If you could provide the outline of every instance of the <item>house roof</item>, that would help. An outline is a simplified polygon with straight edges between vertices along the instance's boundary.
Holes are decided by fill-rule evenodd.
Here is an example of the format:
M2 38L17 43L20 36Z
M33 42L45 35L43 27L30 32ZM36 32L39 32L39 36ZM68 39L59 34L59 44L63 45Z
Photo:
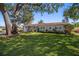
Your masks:
M33 24L30 26L59 26L64 25L69 23L56 22L57 23L45 23Z

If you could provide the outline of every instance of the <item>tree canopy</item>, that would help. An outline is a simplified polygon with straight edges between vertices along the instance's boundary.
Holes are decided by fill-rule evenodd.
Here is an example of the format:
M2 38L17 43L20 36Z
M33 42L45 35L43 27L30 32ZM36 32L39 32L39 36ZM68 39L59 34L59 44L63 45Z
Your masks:
M28 9L33 12L42 12L40 13L48 12L49 13L58 12L58 8L62 6L63 6L63 4L57 3L34 3L36 4L28 3L30 4L20 4L18 5L19 7L16 7L17 12L19 9L20 11L21 6L22 5L22 7L25 6L26 8L27 9ZM17 8L18 8L18 9L17 10ZM20 5L20 6L19 6L19 5Z
M48 12L46 13L50 14L54 12L58 12L58 8L63 6L63 4L51 3L39 3L31 4L33 3L25 4L27 3L23 4L17 4L15 9L15 13L16 15L20 15L20 13L23 18L23 22L28 22L33 20L33 12L39 12L43 15L44 12ZM23 10L23 14L22 12ZM22 10L22 11L21 12L21 10Z
M73 4L71 5L73 6L71 6L67 9L64 11L64 16L65 16L74 20L75 21L79 19L79 4L75 3Z

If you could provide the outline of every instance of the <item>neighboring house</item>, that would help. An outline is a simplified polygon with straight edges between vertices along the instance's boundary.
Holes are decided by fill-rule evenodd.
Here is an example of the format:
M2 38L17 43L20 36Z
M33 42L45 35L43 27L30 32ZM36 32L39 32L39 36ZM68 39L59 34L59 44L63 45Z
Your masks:
M65 27L64 27L67 23L58 22L56 23L42 23L29 25L24 26L24 32L63 32L64 34L65 30Z
M0 30L2 30L6 28L4 26L0 26Z

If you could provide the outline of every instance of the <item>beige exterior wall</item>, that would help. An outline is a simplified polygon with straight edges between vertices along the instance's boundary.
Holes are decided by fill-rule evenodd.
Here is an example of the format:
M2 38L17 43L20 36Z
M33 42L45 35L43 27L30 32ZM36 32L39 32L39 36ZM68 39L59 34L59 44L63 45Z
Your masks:
M24 32L34 31L34 32L38 32L39 31L39 32L55 32L55 30L56 30L57 32L64 32L65 29L64 26L31 26L31 27L26 26L24 27ZM54 30L54 29L56 29Z
M64 26L57 26L57 29L55 30L62 32L64 32L65 29Z
M57 31L64 32L65 28L62 26L39 26L39 31L47 32L46 31L46 30L50 32L53 32L54 29ZM55 28L56 28L57 29L55 29Z

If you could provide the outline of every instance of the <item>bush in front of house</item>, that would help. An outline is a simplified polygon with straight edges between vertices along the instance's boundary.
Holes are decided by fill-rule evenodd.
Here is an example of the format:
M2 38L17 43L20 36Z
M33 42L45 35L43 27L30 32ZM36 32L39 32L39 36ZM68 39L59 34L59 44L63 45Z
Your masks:
M69 24L67 24L63 27L65 27L65 33L71 34L72 29L74 28L73 25Z
M79 33L79 27L78 29L74 30L74 32Z

